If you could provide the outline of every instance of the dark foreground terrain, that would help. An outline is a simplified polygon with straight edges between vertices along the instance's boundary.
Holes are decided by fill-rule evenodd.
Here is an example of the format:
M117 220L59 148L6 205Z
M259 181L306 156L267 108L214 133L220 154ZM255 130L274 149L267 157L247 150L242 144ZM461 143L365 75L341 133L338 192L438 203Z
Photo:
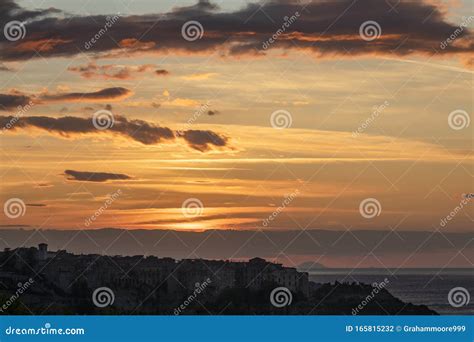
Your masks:
M208 315L212 314L227 315L308 315L428 315L437 313L425 306L402 302L386 290L383 283L370 285L359 283L333 283L319 284L308 280L308 273L256 258L243 262L236 262L194 259L176 260L169 258L134 256L75 255L64 251L49 252L45 243L37 247L8 249L0 253L0 314L89 314L96 315L105 314Z

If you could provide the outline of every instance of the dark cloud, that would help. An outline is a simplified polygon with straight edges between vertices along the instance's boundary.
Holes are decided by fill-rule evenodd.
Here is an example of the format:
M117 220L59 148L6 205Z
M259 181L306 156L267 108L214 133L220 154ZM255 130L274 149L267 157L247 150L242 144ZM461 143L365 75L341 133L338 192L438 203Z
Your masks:
M215 11L219 9L219 6L210 2L209 0L197 0L199 1L195 4L196 5L175 7L173 11L173 12L182 16L188 17L192 17L202 15L203 12L210 12Z
M67 177L68 180L82 181L93 182L105 182L111 180L128 180L133 178L125 174L114 173L96 172L77 171L73 170L65 170L64 173Z
M155 70L155 74L159 76L166 76L170 74L170 72L164 69L157 69L159 70Z
M320 57L368 55L393 55L422 54L437 55L458 54L462 56L474 53L473 32L465 27L455 41L441 50L440 43L459 30L459 24L447 22L444 9L431 2L402 0L394 4L378 0L363 0L313 1L305 4L295 0L275 0L262 3L252 3L241 9L233 12L216 11L217 7L208 1L201 1L196 5L176 8L167 13L126 16L120 17L106 32L107 37L103 37L90 47L89 53L108 55L148 51L167 53L174 51L192 53L218 51L222 54L253 54L262 55L266 53L265 44L268 49L305 49ZM2 6L8 17L14 12L18 18L28 19L28 33L24 39L17 42L9 42L1 35L0 60L15 60L39 57L36 51L41 50L41 57L76 55L82 51L77 48L100 32L107 20L106 15L89 17L72 16L68 17L42 17L55 12L22 10L13 1L5 1ZM190 42L182 38L181 29L184 22L195 19L204 27L203 38ZM365 41L359 35L360 25L369 20L377 21L381 28L381 37L373 41ZM292 22L278 36L272 44L268 41L284 25L285 19Z
M54 102L76 102L99 101L120 100L131 95L131 91L125 88L117 87L112 88L108 88L93 92L55 93L57 94L28 95L16 92L11 94L0 94L0 110L9 110L28 105Z
M40 10L26 10L18 5L16 4L14 0L2 0L0 3L0 22L4 23L8 21L14 20L23 21L34 19L36 19L54 14L62 13L63 12L55 8L51 8Z
M199 151L204 152L211 150L214 147L225 147L227 144L228 138L217 134L212 131L206 130L188 130L181 133L182 136L186 141L190 147Z
M31 100L31 98L27 96L18 94L0 94L0 110L4 111L18 108L19 106L23 107L29 104Z
M46 207L46 204L36 203L26 203L26 206L31 207Z
M206 113L210 116L213 116L219 114L220 112L216 110L210 110Z
M2 71L11 72L15 70L9 67L4 64L0 63L0 71Z
M132 120L128 121L124 118L120 117L116 121L121 132L126 134L136 140L146 145L151 145L159 143L165 140L173 140L175 137L173 132L170 128L157 126L157 125L141 120ZM114 124L113 130L116 125Z
M85 118L69 116L61 117L57 118L44 116L35 116L15 118L2 116L0 119L0 124L4 126L13 120L15 123L11 129L14 130L20 128L36 128L59 134L65 137L69 137L75 134L85 134L90 133L115 134L123 136L145 144L156 144L164 140L171 140L175 137L173 131L168 128L159 126L140 120L129 120L120 116L115 116L113 125L105 130L98 130L94 125L93 118Z
M228 138L212 131L206 130L190 130L182 132L175 132L171 129L167 127L162 127L146 121L140 120L129 120L123 116L115 115L113 118L113 124L107 129L100 130L95 127L93 118L86 118L67 116L57 118L44 116L25 116L21 117L7 116L0 116L0 127L9 127L8 131L14 131L20 129L30 129L34 128L44 130L50 133L57 134L66 138L70 138L76 135L87 134L105 134L121 136L141 143L145 145L153 145L180 138L184 139L188 146L201 152L206 152L216 148L220 149L228 146Z
M98 101L118 99L122 99L131 95L133 93L126 88L118 87L117 87L103 89L95 92L81 92L71 93L49 94L44 95L40 97L40 100L47 102L60 101L68 102L87 101Z

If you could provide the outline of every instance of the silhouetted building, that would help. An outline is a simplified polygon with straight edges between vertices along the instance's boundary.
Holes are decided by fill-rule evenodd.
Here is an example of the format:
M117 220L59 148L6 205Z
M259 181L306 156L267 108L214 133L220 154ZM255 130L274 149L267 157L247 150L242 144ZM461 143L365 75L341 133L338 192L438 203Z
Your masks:
M54 288L59 289L62 293L71 294L79 288L84 288L92 289L103 286L110 286L116 289L136 289L137 291L159 289L155 295L163 294L170 298L178 298L188 293L208 279L213 280L209 286L217 293L227 288L249 288L253 290L276 284L287 288L294 292L300 292L307 295L309 290L308 281L308 274L299 272L295 269L272 263L260 258L255 258L247 262L236 262L196 259L186 259L179 261L169 258L159 258L152 256L107 256L94 254L84 255L75 255L62 250L54 252L48 250L48 244L42 243L36 248L19 248L12 250L6 249L0 253L1 270L8 270L12 274L26 274L35 273ZM7 273L0 271L0 278Z

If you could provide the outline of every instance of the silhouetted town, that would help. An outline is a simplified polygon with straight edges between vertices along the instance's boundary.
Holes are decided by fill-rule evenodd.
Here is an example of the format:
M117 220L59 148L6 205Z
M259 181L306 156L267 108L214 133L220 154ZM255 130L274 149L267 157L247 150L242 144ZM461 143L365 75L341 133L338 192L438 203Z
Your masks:
M350 314L374 290L371 285L352 283L318 284L308 280L308 273L258 258L251 259L247 262L195 259L176 260L171 258L160 258L153 256L111 256L95 254L75 255L63 250L52 252L44 242L37 247L11 249L7 248L0 254L0 313L8 314L182 314ZM377 295L377 303L369 301L359 313L363 314L436 314L426 307L404 303L382 288ZM286 297L281 306L278 297L271 298L277 289L284 289Z

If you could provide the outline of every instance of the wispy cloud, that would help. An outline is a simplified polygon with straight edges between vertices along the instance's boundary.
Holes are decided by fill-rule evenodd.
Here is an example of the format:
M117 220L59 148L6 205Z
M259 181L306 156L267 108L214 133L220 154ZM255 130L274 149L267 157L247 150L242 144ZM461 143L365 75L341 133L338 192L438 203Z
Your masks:
M90 64L69 67L68 70L72 72L77 73L82 77L88 79L92 79L96 78L103 79L114 79L123 80L132 79L142 75L152 74L153 69L155 74L161 76L169 74L169 71L162 69L155 69L157 68L154 64L149 64L137 66L119 65L109 64L103 65L99 65L94 62L88 63Z
M14 69L9 67L6 65L2 63L0 63L0 71L4 71L9 72L14 71Z
M194 74L183 76L182 77L183 79L188 80L194 80L198 81L202 80L206 80L219 74L215 73L196 73L198 74Z
M157 69L156 71L155 69L155 74L159 76L166 76L170 74L171 73L167 70L163 69Z

